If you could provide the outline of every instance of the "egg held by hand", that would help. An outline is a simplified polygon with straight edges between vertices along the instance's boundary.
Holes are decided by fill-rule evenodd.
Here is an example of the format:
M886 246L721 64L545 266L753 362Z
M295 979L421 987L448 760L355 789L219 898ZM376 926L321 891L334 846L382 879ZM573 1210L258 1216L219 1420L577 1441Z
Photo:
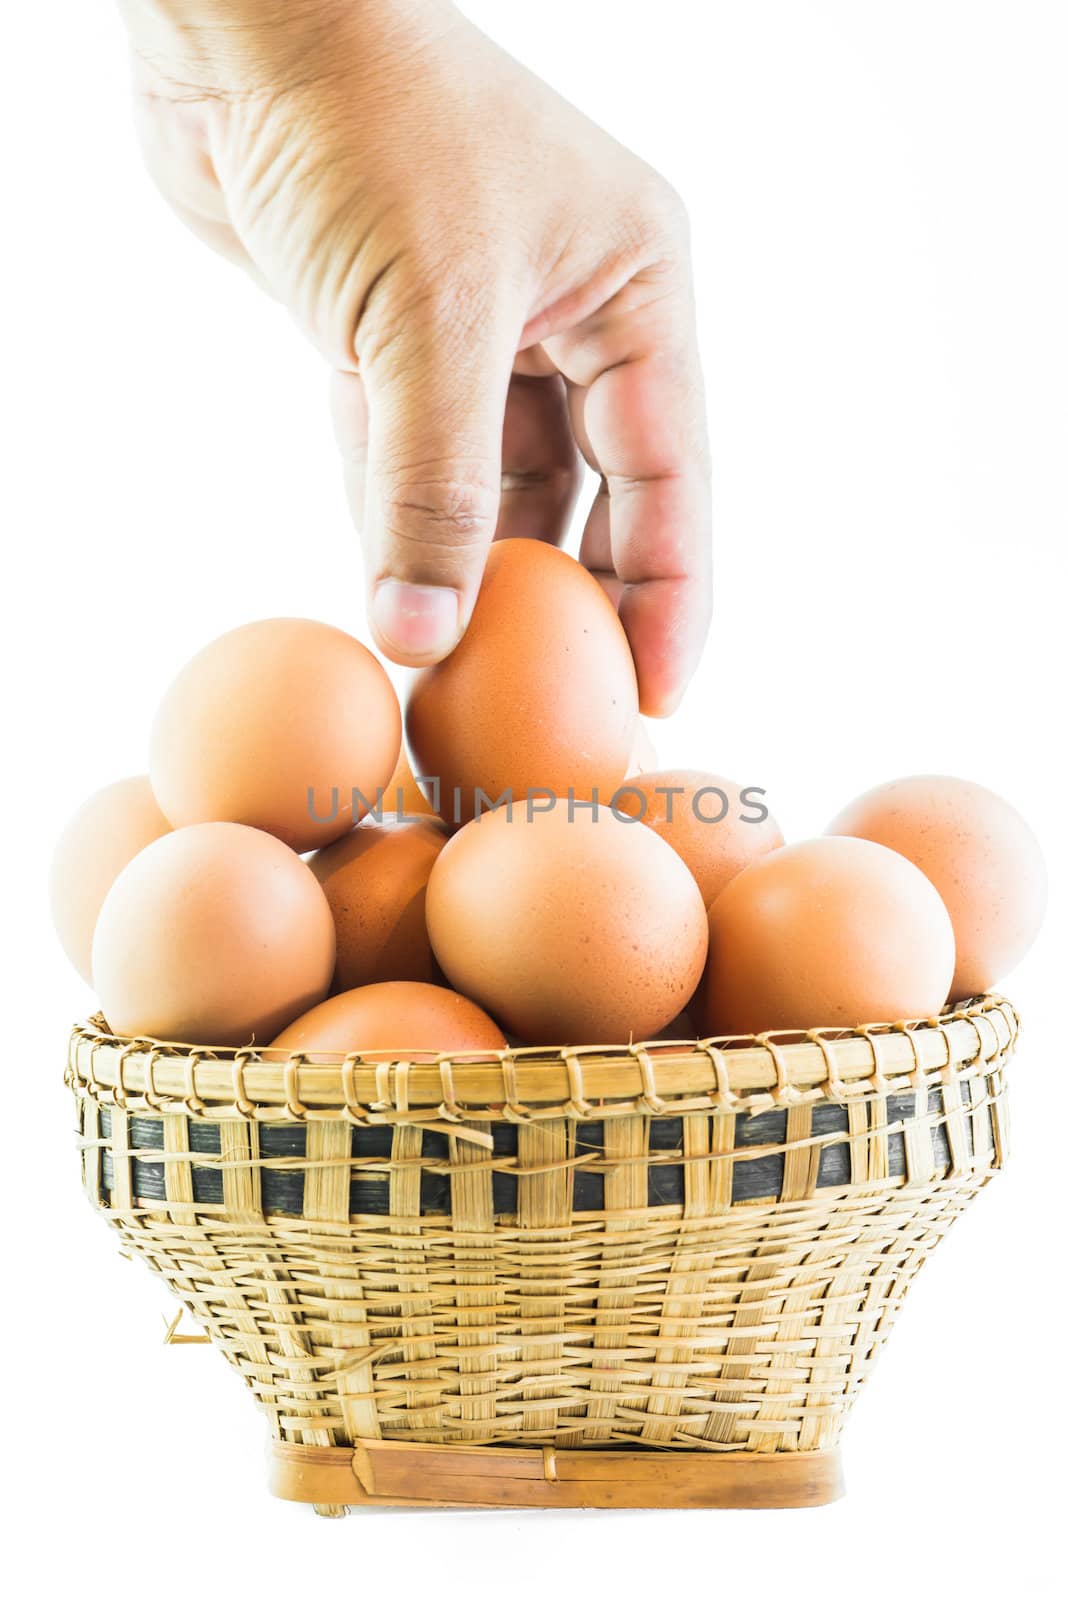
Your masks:
M949 914L932 884L910 861L883 846L852 838L821 838L783 847L749 865L724 888L709 910L708 964L691 1010L705 1035L716 1036L860 1025L934 1016L945 1004L954 967L954 940Z
M114 1033L209 1046L239 1046L265 1042L327 994L334 966L335 940L333 920L324 893L307 865L275 836L237 824L222 822L195 825L164 835L134 857L115 880L99 912L92 953L94 979L101 1007Z
M492 812L467 825L445 845L431 874L427 892L427 923L434 952L450 982L493 1014L509 1034L529 1044L618 1044L652 1037L684 1009L701 974L708 930L700 892L684 863L653 831L601 807L597 812L560 805L531 814L523 807Z
M511 795L517 801L536 790L590 797L595 789L606 806L627 772L637 726L638 704L636 675L627 639L612 604L596 580L580 564L556 548L532 540L512 539L493 544L472 618L456 649L443 661L421 672L413 685L406 710L408 747L420 773L440 779L439 812L448 823L465 822L475 816L477 790L492 803Z

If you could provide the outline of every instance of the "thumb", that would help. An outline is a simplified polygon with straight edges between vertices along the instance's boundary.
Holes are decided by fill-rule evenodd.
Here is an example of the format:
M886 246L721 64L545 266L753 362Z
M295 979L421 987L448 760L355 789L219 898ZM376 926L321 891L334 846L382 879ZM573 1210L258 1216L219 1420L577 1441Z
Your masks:
M500 497L503 418L521 318L507 313L458 315L455 299L449 308L438 307L406 320L400 331L360 356L360 366L367 402L367 443L364 520L371 579L370 619L378 646L391 660L408 665L428 664L450 653L468 622L496 526Z

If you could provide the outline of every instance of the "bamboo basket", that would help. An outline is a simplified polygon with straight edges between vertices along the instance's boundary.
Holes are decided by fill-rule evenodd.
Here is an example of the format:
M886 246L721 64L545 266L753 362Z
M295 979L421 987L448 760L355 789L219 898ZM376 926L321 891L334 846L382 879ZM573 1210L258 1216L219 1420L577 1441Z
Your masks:
M390 1061L199 1050L110 1036L101 1018L73 1029L69 1057L85 1189L133 1254L145 1260L240 1374L269 1420L271 1490L335 1516L351 1505L792 1506L822 1504L841 1493L838 1442L848 1412L890 1330L915 1272L1005 1155L1004 1072L1019 1026L1010 1003L991 995L928 1021L777 1037Z

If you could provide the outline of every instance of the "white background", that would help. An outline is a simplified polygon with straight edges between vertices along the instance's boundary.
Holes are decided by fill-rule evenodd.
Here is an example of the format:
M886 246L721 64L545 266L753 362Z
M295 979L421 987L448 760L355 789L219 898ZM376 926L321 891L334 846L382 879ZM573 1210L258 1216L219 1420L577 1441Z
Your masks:
M129 120L122 34L107 4L19 6L5 69L4 454L6 754L3 897L7 1096L4 1147L4 1452L27 1499L15 1522L36 1576L88 1594L401 1593L729 1592L1051 1594L1060 1580L1065 1416L1064 1185L1068 1092L1063 1011L1065 936L1064 686L1068 277L1064 159L1068 144L1066 8L1023 0L759 0L755 3L483 0L466 8L508 47L668 174L692 210L716 479L719 614L697 685L659 740L662 756L765 785L788 835L803 838L871 782L913 771L944 770L986 781L1020 806L1043 838L1054 882L1043 942L1006 986L1028 1025L1013 1080L1014 1158L929 1264L845 1435L848 1498L828 1510L786 1513L372 1513L329 1524L264 1492L261 1419L223 1361L209 1349L163 1347L164 1290L129 1263L82 1199L62 1071L67 1026L91 1001L50 938L43 887L52 837L85 792L143 766L153 704L178 665L207 638L254 616L307 613L363 631L361 571L334 461L322 370L278 310L185 235L142 174Z

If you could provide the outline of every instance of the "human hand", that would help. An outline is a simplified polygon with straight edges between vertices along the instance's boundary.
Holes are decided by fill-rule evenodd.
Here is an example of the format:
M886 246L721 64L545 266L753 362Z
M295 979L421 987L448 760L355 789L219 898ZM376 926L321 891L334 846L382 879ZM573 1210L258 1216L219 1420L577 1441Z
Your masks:
M711 606L708 462L685 221L679 200L663 180L492 43L442 0L121 0L133 43L139 126L150 169L172 206L201 237L243 266L286 306L333 366L335 423L352 511L364 537L375 640L390 659L417 666L446 656L467 623L493 536L562 539L580 480L577 447L601 478L579 553L616 602L635 657L643 711L659 716L674 708L700 655Z

